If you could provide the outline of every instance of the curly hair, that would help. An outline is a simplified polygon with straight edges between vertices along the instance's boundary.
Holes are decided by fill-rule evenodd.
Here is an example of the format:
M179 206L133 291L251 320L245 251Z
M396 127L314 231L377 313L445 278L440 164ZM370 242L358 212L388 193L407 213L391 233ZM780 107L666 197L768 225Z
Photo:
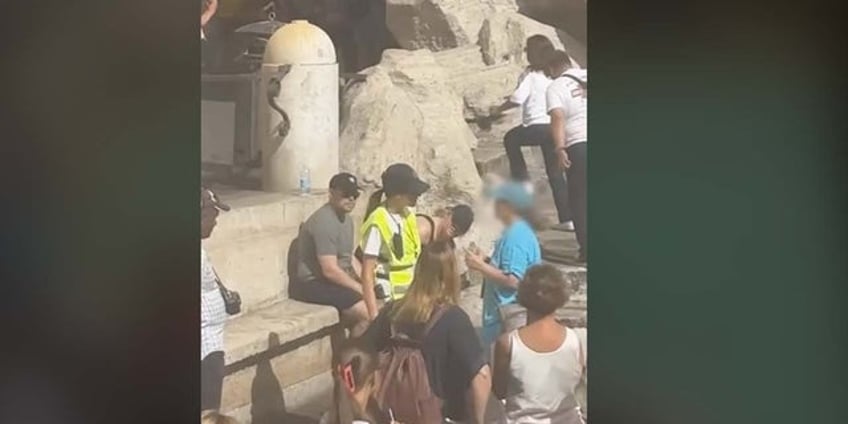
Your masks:
M570 291L563 274L560 270L549 264L540 264L532 267L527 271L523 280L519 285L518 292L518 302L530 311L543 316L550 315L563 306L568 300L570 296Z

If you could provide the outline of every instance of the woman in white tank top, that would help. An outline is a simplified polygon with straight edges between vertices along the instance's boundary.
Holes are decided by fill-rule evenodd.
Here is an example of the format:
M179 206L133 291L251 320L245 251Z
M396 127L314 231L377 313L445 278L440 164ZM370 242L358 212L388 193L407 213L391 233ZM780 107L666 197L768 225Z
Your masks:
M527 271L524 281L519 285L518 302L528 309L528 325L500 337L496 345L494 365L495 370L493 387L496 395L505 401L505 422L511 424L583 424L584 420L576 395L576 389L585 377L585 341L578 331L564 327L556 321L555 311L564 305L569 296L567 286L562 273L552 265L538 265Z

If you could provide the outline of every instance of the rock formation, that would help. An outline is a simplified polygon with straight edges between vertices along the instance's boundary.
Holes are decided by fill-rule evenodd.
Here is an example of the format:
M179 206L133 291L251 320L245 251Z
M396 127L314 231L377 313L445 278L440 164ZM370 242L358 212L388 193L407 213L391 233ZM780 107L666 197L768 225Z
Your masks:
M360 176L364 182L373 186L365 195L369 195L379 183L381 173L390 163L403 162L410 164L418 171L421 178L431 184L431 190L420 198L418 211L431 214L439 208L464 203L471 205L477 216L476 223L468 234L457 242L460 255L463 247L472 242L486 249L491 249L499 229L490 214L491 206L481 199L482 183L471 152L478 142L463 115L463 100L449 84L450 78L446 69L437 62L435 55L427 50L386 50L380 64L361 72L367 77L365 81L351 84L344 92L340 141L340 168ZM360 223L364 214L364 200L353 214Z
M433 51L443 50L476 43L480 28L486 16L500 12L517 10L518 6L511 0L387 0L386 9L387 25L401 47L408 49L426 48Z
M340 136L341 168L353 172L369 180L378 181L381 173L390 163L405 162L416 168L422 177L432 185L433 189L421 199L423 204L435 204L431 200L440 199L439 203L450 202L471 202L482 188L471 151L476 145L476 139L464 119L462 100L447 84L448 76L429 51L386 50L380 64L362 72L367 80L351 85L345 92L342 107L342 131Z
M563 45L556 28L541 23L516 12L505 12L492 15L485 19L481 27L478 39L484 61L488 66L503 63L511 63L526 66L526 56L524 52L525 42L529 36L539 34L543 35L550 39L556 49L563 49Z

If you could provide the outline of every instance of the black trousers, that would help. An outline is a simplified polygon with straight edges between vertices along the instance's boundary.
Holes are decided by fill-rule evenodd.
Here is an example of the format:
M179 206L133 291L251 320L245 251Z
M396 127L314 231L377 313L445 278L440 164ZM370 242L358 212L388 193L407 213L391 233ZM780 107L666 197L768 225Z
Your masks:
M548 181L551 189L560 223L572 220L572 215L569 205L569 186L566 182L566 177L558 167L549 124L536 124L516 127L507 132L504 138L504 143L510 167L511 177L518 181L525 181L529 179L526 162L521 151L521 146L540 146L543 154Z
M568 190L570 197L570 204L575 230L577 240L580 247L580 253L584 256L588 256L587 231L587 142L581 142L570 146L566 150L568 156L571 164L567 171Z
M219 410L221 404L222 386L225 370L224 352L220 351L209 353L201 362L201 411L210 410Z

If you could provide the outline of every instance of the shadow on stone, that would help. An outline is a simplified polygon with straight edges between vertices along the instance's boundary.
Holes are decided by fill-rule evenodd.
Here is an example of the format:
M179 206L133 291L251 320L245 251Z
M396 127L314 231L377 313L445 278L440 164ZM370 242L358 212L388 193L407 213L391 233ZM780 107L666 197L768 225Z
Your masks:
M257 364L256 374L251 387L251 424L313 424L318 422L311 418L287 412L283 390L268 357ZM279 336L275 333L269 333L269 350L280 345Z

